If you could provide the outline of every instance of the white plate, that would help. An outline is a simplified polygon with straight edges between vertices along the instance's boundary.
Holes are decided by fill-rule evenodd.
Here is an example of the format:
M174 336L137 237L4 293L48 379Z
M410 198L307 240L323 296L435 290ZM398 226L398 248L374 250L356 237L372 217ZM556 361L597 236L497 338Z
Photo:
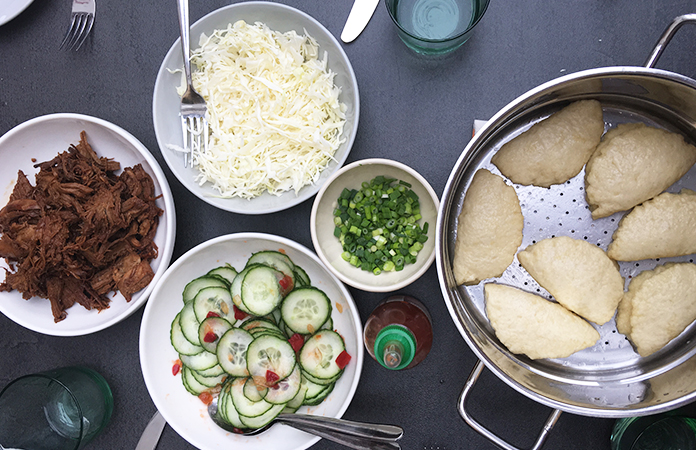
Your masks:
M343 165L353 144L357 130L359 113L359 99L357 81L351 65L340 44L326 28L310 16L298 10L281 4L268 2L241 2L221 8L205 16L191 26L191 47L196 49L201 33L211 34L214 30L224 28L238 20L244 20L248 23L263 22L273 30L283 32L294 30L300 34L306 32L318 41L321 54L328 51L328 67L336 73L335 84L342 89L339 99L347 106L346 116L347 120L342 136L346 141L337 150L334 159L322 173L318 181L301 189L298 196L293 191L277 196L266 193L251 200L236 198L217 198L218 192L208 183L201 187L195 180L198 169L184 168L182 153L169 149L167 145L183 146L181 123L179 115L180 99L176 91L182 80L183 61L180 40L174 43L165 57L156 78L153 99L153 116L155 133L162 153L171 170L181 183L195 195L207 203L227 211L245 214L263 214L284 210L300 203L314 195L333 172Z
M140 357L143 376L148 390L156 407L173 429L195 447L204 450L242 449L247 450L303 450L317 442L319 438L283 425L276 425L266 432L254 437L246 437L225 431L214 424L207 414L206 406L195 396L186 391L179 375L172 375L172 368L178 357L170 342L170 329L172 321L183 306L181 293L189 281L226 262L241 270L252 253L262 250L281 250L308 273L313 285L324 291L332 301L333 309L332 316L334 327L344 338L347 351L352 357L343 374L326 400L316 407L302 407L299 412L340 418L350 404L359 381L364 355L361 321L355 304L347 288L325 268L317 257L305 247L282 237L258 233L240 233L219 237L200 244L179 258L167 271L157 284L145 309L140 332Z
M2 0L0 3L0 25L3 25L11 20L17 16L27 8L34 0Z
M156 160L136 138L122 128L101 119L77 114L52 114L32 119L15 127L0 138L0 207L4 207L8 201L17 179L18 170L23 170L31 183L35 184L34 176L39 170L33 167L34 163L47 161L79 142L81 131L86 131L88 141L98 155L111 158L119 162L123 169L140 163L153 179L156 193L161 196L156 203L163 211L154 241L158 247L158 257L151 262L155 276L147 288L133 295L128 303L120 293L115 296L108 294L111 301L109 308L100 312L86 309L77 304L67 310L67 318L58 323L54 323L49 300L36 297L26 301L18 291L0 292L0 311L10 319L27 328L45 334L59 336L73 336L89 334L106 328L130 316L146 301L155 284L167 268L173 252L176 222L173 198L165 177ZM6 263L3 258L0 267L0 280L4 280Z

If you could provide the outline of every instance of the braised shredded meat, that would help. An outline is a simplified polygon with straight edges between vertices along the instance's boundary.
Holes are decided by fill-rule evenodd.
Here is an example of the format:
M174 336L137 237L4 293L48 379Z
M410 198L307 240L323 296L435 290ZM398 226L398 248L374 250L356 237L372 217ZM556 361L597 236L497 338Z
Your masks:
M40 297L49 299L55 323L67 318L66 310L76 303L88 309L104 310L109 307L108 293L119 290L128 302L135 293L148 286L154 275L149 262L157 257L158 249L153 240L163 211L155 205L156 198L153 180L140 164L124 169L120 175L114 175L120 168L120 163L97 155L88 143L84 130L77 145L71 145L67 151L59 154L52 160L35 164L39 169L33 186L21 169L8 203L0 212L0 257L5 258L9 265L4 282L0 283L0 291L20 291L24 299Z

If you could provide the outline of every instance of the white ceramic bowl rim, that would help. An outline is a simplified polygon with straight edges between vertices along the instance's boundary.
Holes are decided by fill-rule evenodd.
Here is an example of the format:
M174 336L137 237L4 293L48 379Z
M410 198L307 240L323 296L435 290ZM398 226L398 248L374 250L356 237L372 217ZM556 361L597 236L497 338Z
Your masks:
M407 173L415 178L429 194L430 198L434 203L436 215L439 208L439 200L437 194L427 180L415 170L407 165L397 161L383 158L370 158L355 161L343 167L332 175L322 187L316 197L311 212L310 226L313 243L317 254L330 271L342 281L355 288L370 292L389 292L401 289L409 285L422 276L431 266L435 258L435 251L433 250L419 269L410 276L392 284L377 284L380 276L375 276L375 284L366 284L349 277L334 268L321 246L316 231L316 219L319 205L326 191L338 177L354 168L367 165L382 165L395 167ZM435 223L432 223L429 230L430 239L434 240Z
M91 116L74 113L54 113L33 118L16 126L0 137L0 147L6 141L32 127L45 122L58 121L84 121L109 130L126 140L146 161L154 176L155 186L161 189L162 200L164 204L164 213L167 218L164 224L160 221L159 227L164 226L165 245L158 245L157 269L151 282L144 290L137 293L128 305L127 309L109 319L80 330L64 330L59 327L44 327L36 324L32 319L3 307L0 301L0 312L21 326L43 334L57 336L78 336L90 334L107 328L125 319L134 313L145 303L156 284L168 267L174 248L176 221L173 197L165 176L157 161L143 144L129 132L118 126L105 120ZM98 313L108 315L109 309ZM46 300L45 308L51 308ZM56 154L67 149L58 149ZM73 308L83 308L76 304ZM112 155L100 155L102 156L115 157ZM70 317L71 309L67 315Z

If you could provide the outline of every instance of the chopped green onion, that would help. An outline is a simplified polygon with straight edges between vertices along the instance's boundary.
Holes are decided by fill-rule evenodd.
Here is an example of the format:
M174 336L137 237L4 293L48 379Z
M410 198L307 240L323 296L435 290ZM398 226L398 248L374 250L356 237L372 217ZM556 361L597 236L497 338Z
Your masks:
M377 275L385 271L401 271L405 265L413 263L428 238L428 222L424 223L422 228L417 222L422 219L418 196L412 191L410 183L383 176L378 176L367 182L362 182L359 189L343 189L338 199L337 206L333 212L334 218L334 234L339 240L342 246L341 258L362 270L373 272Z

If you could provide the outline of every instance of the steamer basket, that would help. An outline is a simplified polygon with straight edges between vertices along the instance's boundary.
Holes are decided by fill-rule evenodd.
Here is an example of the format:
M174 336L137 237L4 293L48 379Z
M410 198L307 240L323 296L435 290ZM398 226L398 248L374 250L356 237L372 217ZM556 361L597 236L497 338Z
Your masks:
M602 326L595 326L602 337L595 346L562 359L533 360L510 352L498 340L486 316L482 283L475 286L456 286L452 266L457 220L466 191L475 172L483 168L501 174L490 161L491 157L503 144L573 101L593 98L602 102L606 130L626 122L639 122L682 134L689 143L696 143L696 81L678 74L652 68L667 43L682 24L696 21L696 14L678 17L667 29L644 67L615 67L592 69L565 76L544 84L518 98L495 115L475 136L461 155L450 175L442 197L436 232L436 262L442 293L455 325L480 361L473 370L459 401L459 412L469 425L501 447L508 449L517 449L493 434L471 417L466 410L467 396L485 365L509 386L530 398L554 409L534 448L540 448L562 411L595 417L616 418L650 414L672 410L696 399L696 323L692 323L686 330L663 349L645 358L639 356L624 336L617 331L614 319ZM522 248L546 238L563 235L586 240L606 250L623 212L593 221L585 198L584 171L564 184L547 188L513 185L519 198L525 221ZM551 298L524 270L516 259L496 281ZM642 271L667 262L693 262L694 254L686 257L620 263L621 274L627 281ZM676 192L683 188L696 189L696 166L667 191Z

